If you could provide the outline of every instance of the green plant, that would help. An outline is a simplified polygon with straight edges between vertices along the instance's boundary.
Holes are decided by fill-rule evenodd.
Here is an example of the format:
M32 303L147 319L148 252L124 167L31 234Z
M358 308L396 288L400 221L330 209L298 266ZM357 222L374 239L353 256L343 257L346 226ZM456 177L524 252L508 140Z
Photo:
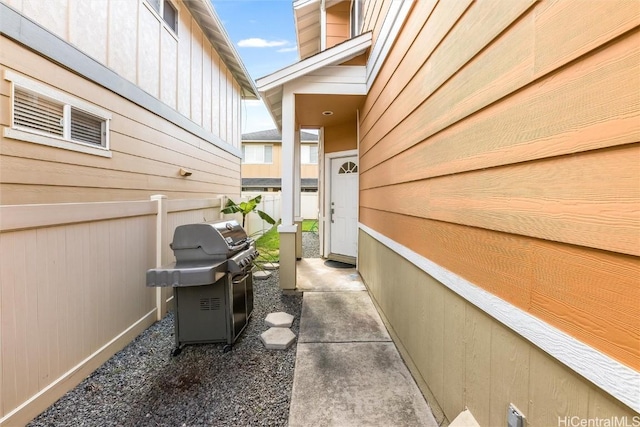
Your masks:
M242 227L245 228L245 220L247 215L253 212L257 213L260 217L262 219L271 225L275 225L275 220L265 212L258 209L257 208L261 200L262 195L258 195L250 200L236 204L233 200L229 199L225 207L221 212L227 214L238 213L242 213Z
M317 233L318 231L318 222L317 220L309 219L304 219L302 223L302 231L305 232L313 232Z

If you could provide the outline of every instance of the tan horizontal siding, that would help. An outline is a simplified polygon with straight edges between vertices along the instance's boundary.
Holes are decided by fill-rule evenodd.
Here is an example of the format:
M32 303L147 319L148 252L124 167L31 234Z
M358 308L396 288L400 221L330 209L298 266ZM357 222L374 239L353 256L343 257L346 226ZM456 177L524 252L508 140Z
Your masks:
M640 266L635 257L482 229L381 211L362 207L359 212L361 222L436 263L503 299L635 369L640 369L640 313L637 309L640 298Z
M237 194L240 190L240 159L207 141L106 90L55 65L21 47L7 42L10 48L3 51L3 61L12 64L14 71L45 83L56 89L73 95L111 112L110 135L111 158L105 158L12 139L4 138L0 147L3 168L0 172L0 182L3 187L0 201L4 204L68 202L118 200L131 200L137 197L147 198L153 194L177 194L177 198L210 197L220 194ZM10 85L2 81L0 102L10 108ZM10 109L6 108L0 121L8 126ZM181 178L179 168L189 169L194 175Z

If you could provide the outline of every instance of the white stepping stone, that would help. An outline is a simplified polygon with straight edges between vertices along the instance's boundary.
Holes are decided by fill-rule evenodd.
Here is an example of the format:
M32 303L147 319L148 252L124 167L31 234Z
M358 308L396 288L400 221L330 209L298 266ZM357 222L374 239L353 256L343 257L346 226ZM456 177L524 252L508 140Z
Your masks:
M257 280L264 280L272 276L272 272L268 271L257 271L253 273L253 277Z
M267 349L285 350L290 347L295 340L296 336L290 329L284 328L272 327L260 335L261 340Z
M284 312L274 312L276 313L271 313L266 316L265 321L266 325L270 327L280 327L289 328L293 324L294 316Z

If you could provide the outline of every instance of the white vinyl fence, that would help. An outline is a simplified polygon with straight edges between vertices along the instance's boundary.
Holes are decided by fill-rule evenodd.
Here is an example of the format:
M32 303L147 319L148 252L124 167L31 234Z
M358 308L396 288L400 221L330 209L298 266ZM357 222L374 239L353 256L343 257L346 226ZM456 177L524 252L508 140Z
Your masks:
M146 288L146 270L171 262L175 259L169 245L177 225L221 219L220 208L225 198L198 200L169 200L162 196L153 196L151 200L141 201L0 206L0 363L0 426L24 425L72 388L154 322L164 316L173 291L169 288Z
M277 223L281 217L281 192L242 192L242 200L246 201L261 194L262 199L258 209L263 211L270 215ZM305 219L318 219L318 192L301 192L301 216ZM256 238L269 230L272 226L260 218L256 213L247 215L246 225L247 233L254 236ZM237 203L240 201L233 201Z

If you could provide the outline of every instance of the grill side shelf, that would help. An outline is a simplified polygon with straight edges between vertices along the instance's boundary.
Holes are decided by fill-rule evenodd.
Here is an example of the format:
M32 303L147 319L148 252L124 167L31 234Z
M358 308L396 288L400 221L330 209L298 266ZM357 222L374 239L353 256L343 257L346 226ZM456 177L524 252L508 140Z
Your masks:
M146 287L172 287L195 286L201 286L211 284L216 282L226 274L227 266L227 260L205 263L181 262L173 263L160 268L147 270L146 277Z

